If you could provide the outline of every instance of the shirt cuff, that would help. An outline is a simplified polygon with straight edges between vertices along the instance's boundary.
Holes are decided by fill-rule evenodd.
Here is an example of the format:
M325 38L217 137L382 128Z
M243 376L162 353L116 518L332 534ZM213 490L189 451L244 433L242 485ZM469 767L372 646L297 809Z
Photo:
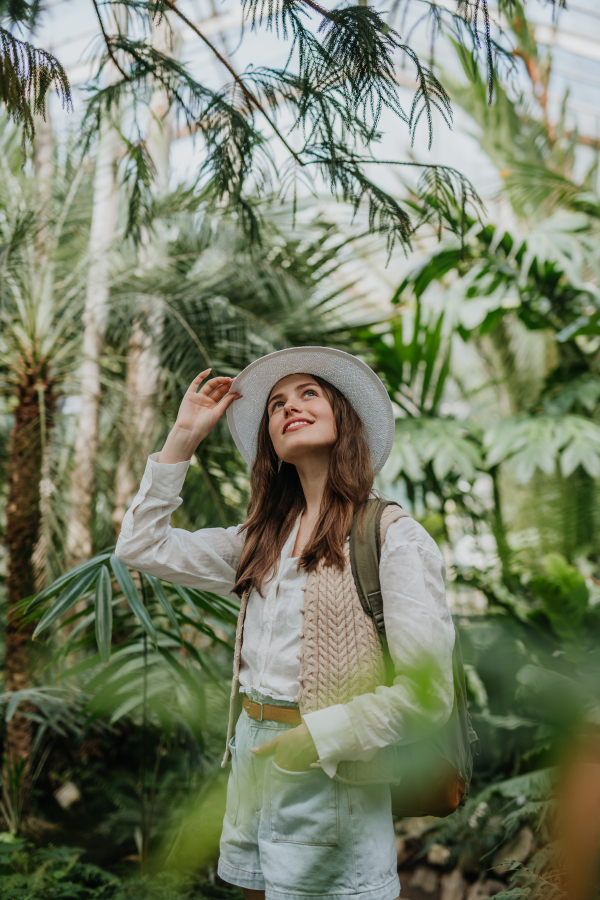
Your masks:
M331 779L336 774L337 766L340 761L351 758L355 744L354 730L348 713L343 705L340 704L305 714L302 718L308 728L319 755L319 761L323 770Z
M145 472L140 487L139 494L167 501L176 500L179 496L190 464L190 460L173 464L160 463L155 460L159 454L154 452L148 459Z

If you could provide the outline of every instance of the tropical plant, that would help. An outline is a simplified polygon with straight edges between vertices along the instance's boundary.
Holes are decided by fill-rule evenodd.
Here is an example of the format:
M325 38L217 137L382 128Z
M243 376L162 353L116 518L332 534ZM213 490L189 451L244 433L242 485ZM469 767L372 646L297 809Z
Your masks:
M191 792L197 792L219 772L222 732L227 715L228 677L237 606L228 600L131 572L113 555L105 553L68 572L30 602L24 621L39 619L34 638L61 621L66 638L48 663L73 690L86 724L106 722L110 729L129 721L141 730L141 781L125 779L119 789L115 782L109 789L116 810L103 823L116 841L121 829L125 836L139 830L142 871L146 869L151 841L177 828L177 815L183 815ZM194 776L177 771L176 758L157 782L162 756L174 743L183 741L192 752ZM13 710L23 697L12 695ZM68 665L78 655L79 662ZM157 744L154 734L161 734Z
M262 25L285 41L291 39L290 52L283 68L249 67L240 75L199 26L172 0L118 0L102 3L91 0L97 20L100 52L81 132L84 144L120 117L125 104L129 106L133 124L127 140L133 188L131 211L142 208L151 184L152 163L146 151L142 107L150 107L158 87L178 120L191 131L202 131L204 153L199 172L210 177L215 198L235 206L248 234L257 238L259 222L254 196L271 194L274 184L294 193L302 182L329 184L333 194L357 208L364 202L368 208L369 227L386 236L390 252L396 241L408 246L416 226L441 214L449 200L478 205L479 200L470 182L454 168L408 160L391 161L424 172L419 186L423 209L413 218L408 207L368 176L365 165L379 162L371 150L380 139L380 119L384 109L406 124L413 141L419 124L425 122L430 146L435 112L449 125L452 117L447 92L434 73L373 7L360 4L329 11L311 0L267 8L255 1L242 4L242 16L253 30ZM3 94L12 113L32 131L31 109L43 113L46 90L53 78L69 102L69 88L63 71L52 55L34 49L4 29L3 33L4 69ZM507 53L492 37L487 0L482 0L483 21L459 0L455 13L428 2L438 32L450 27L457 40L475 52L484 47L491 92L494 79L494 55ZM171 51L177 29L190 29L213 56L231 82L216 90L194 75L192 67L179 61ZM393 75L398 56L415 68L416 89L409 112L402 107ZM22 0L5 4L10 25L35 24L40 5ZM155 42L151 33L166 23L171 41ZM282 169L269 145L274 139L287 160ZM291 114L291 126L284 127L282 108ZM501 0L500 8L512 9L512 0ZM320 21L316 28L310 18L315 13ZM106 69L114 70L106 84Z
M211 180L215 198L235 206L248 234L256 237L259 221L253 195L270 195L274 184L295 192L299 180L321 178L337 194L356 208L363 201L369 205L369 226L387 236L390 250L397 240L408 244L414 227L408 209L366 174L364 163L375 161L369 150L380 138L378 127L383 109L405 122L413 137L421 120L426 120L431 142L433 109L449 123L451 114L445 90L434 74L372 7L350 6L331 12L312 2L264 10L257 2L243 5L243 14L253 30L263 23L281 39L291 38L289 59L283 68L252 66L240 75L193 20L171 0L124 0L128 24L113 31L105 16L120 7L119 3L98 4L93 0L105 49L100 59L98 77L92 87L82 131L89 138L128 96L135 96L134 121L130 152L137 197L144 196L149 170L143 144L139 113L159 84L178 118L190 130L202 132L204 149L201 172ZM153 26L165 17L170 29L187 27L195 34L232 82L217 90L195 77L191 68L147 41ZM423 181L422 199L442 201L446 192L467 202L478 201L472 188L462 175L449 167L436 166ZM394 81L395 54L404 56L415 68L417 88L410 113L402 108ZM477 22L468 22L457 14L452 21L460 23L459 32L477 47ZM99 80L108 64L116 67L121 75L108 87ZM285 155L283 170L269 145L273 138ZM292 116L291 127L284 127L280 111L284 106ZM309 17L316 12L320 25L315 30Z
M178 874L157 873L141 878L133 878L107 871L99 866L85 862L83 850L68 846L37 848L33 844L19 838L0 840L0 900L86 900L191 900L197 898L208 900L237 900L239 891L222 886L217 886L197 877Z
M55 56L15 36L14 31L34 30L43 7L37 0L3 0L0 4L0 99L12 120L21 127L23 151L27 141L32 141L35 134L35 118L46 115L48 93L52 88L59 94L63 107L72 108L71 91L65 70Z
M545 113L545 95L535 78L533 99L512 101L500 85L492 109L485 103L485 85L476 65L457 47L469 84L452 83L453 95L484 129L484 144L505 175L501 202L510 201L520 224L509 229L471 220L468 236L462 245L450 238L431 251L400 285L393 301L401 308L407 305L438 329L444 349L434 357L419 357L418 384L433 392L432 401L442 396L447 408L462 402L462 414L439 414L422 401L410 410L405 404L388 478L404 470L409 482L418 482L437 499L437 509L445 499L457 504L467 517L489 518L508 585L512 563L502 508L501 483L534 484L538 494L543 481L546 497L564 495L552 513L565 538L559 546L544 523L549 508L535 525L543 539L537 546L555 547L573 560L576 550L596 543L598 534L592 507L596 479L600 473L598 449L598 324L600 305L596 266L598 197L592 191L594 169L585 174L582 183L572 181L573 147L561 123L552 130ZM493 477L493 508L487 510L460 490L443 495L422 473L431 459L431 474L453 472L471 485L480 473ZM542 66L521 6L516 6L512 22L518 51L532 76L550 72ZM473 380L447 355L453 351L455 361L469 345L476 352L470 357L479 369L478 397L468 393ZM392 338L384 333L370 338L378 361L394 353ZM553 185L560 175L563 192L524 192L536 166L535 184ZM435 395L435 366L448 389ZM402 405L403 390L391 379L395 399ZM411 353L420 340L415 336L403 353ZM523 136L535 133L539 139L523 141ZM392 358L386 364L386 373L395 366Z
M61 388L78 355L82 304L82 266L85 253L80 243L87 226L87 175L85 167L70 155L48 191L40 192L40 185L21 171L18 131L5 125L0 131L0 188L1 196L0 239L2 243L2 270L0 280L0 389L10 400L13 423L8 447L7 476L8 485L6 535L8 548L6 650L7 689L20 690L29 686L31 630L21 629L14 615L16 604L36 590L35 551L39 541L41 517L40 491L47 491L49 484L45 464L53 430L55 410ZM32 737L27 723L18 715L8 728L8 750L12 760L27 755Z
M500 205L511 204L512 226L471 222L463 244L449 237L424 256L395 292L396 314L363 335L397 405L396 442L380 486L410 509L445 546L450 567L449 591L461 637L472 717L481 741L481 755L476 761L473 795L462 812L441 823L422 823L419 854L442 860L447 873L456 865L469 877L484 878L510 880L498 898L560 896L560 855L553 838L554 789L566 754L587 723L596 721L598 705L598 585L600 550L596 496L600 470L598 364L600 301L596 255L598 204L593 168L577 183L573 175L574 146L561 123L551 129L539 78L550 78L517 5L513 24L518 56L524 59L537 89L528 106L523 96L514 100L499 86L494 106L487 107L485 84L477 68L457 46L469 83L450 82L452 95L474 117L483 133L482 143L503 173ZM525 857L493 871L524 829L530 836Z

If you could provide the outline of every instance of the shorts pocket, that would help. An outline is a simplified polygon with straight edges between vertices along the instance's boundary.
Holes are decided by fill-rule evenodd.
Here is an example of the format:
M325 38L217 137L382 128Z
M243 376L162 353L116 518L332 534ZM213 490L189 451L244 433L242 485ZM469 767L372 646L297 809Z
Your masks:
M236 755L235 736L229 741L229 748L232 762L232 766L227 785L226 808L226 815L234 826L237 822L240 802L240 795L238 779L238 768Z
M338 806L337 783L331 779L319 768L311 769L305 772L295 772L283 770L272 761L269 772L269 792L271 839L275 842L286 842L326 846L334 846L338 844Z

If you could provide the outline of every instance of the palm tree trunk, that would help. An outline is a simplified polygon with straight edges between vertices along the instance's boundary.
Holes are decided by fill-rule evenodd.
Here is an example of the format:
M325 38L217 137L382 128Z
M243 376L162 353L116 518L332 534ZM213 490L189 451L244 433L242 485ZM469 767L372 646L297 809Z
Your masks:
M53 130L49 110L44 117L40 116L36 117L36 130L33 149L33 163L36 193L36 207L42 220L51 207L55 172L55 154ZM50 542L50 499L52 488L50 475L51 453L51 442L47 439L49 432L45 427L42 437L42 461L40 475L40 521L38 539L33 556L33 561L36 577L36 591L45 588L47 556ZM53 276L53 268L49 250L51 238L48 228L41 228L37 236L36 245L37 293L51 295L54 289Z
M31 636L35 623L21 627L18 606L23 599L41 588L38 576L40 560L45 559L44 530L42 521L46 512L40 492L40 485L49 462L48 450L54 404L53 390L43 365L26 368L17 387L13 427L9 443L7 523L6 531L9 560L7 577L8 609L5 638L6 689L11 692L27 689L31 684L32 656ZM33 158L37 195L37 209L42 217L50 207L54 170L54 146L51 120L47 111L46 119L37 116ZM32 742L32 721L17 713L7 725L7 751L12 764L29 756ZM41 228L36 239L36 266L39 281L34 288L38 293L52 288L48 278L48 230Z
M104 121L101 129L96 166L93 208L90 235L90 261L84 319L83 354L84 358L81 370L81 392L82 406L78 421L71 489L71 513L67 538L67 557L70 565L76 565L90 556L92 551L92 508L95 485L95 471L98 437L98 412L101 392L100 361L104 342L109 292L108 277L109 271L108 254L115 235L118 209L118 191L115 174L116 158L116 131Z
M31 635L36 623L21 627L18 606L22 600L36 591L36 581L33 560L40 524L40 485L44 446L46 442L54 406L53 387L45 372L38 367L25 373L16 391L16 406L14 410L14 422L9 445L6 539L9 558L7 579L8 611L5 634L6 656L6 687L11 692L23 690L30 685L32 661ZM17 713L7 725L7 750L12 763L29 756L32 740L32 725L29 719Z
M98 441L98 418L101 395L101 356L104 344L109 294L109 264L108 255L114 240L117 224L119 195L116 174L118 134L105 117L101 124L96 163L92 217L90 233L90 260L84 317L83 358L81 373L81 408L78 420L71 485L71 511L66 543L67 562L73 566L90 557L92 550L93 505ZM111 9L110 14L119 33L127 34L127 9ZM116 63L112 62L106 67L110 82L120 77Z
M119 529L130 501L139 483L146 457L151 450L156 436L156 396L159 389L160 369L157 348L161 330L162 310L145 306L140 312L145 321L145 328L137 328L131 336L128 353L126 388L126 438L117 468L116 479L115 505L112 516L115 527ZM158 87L152 94L146 148L154 166L154 193L159 196L168 190L170 148L172 140L172 119L167 93ZM180 35L174 34L164 20L154 27L152 45L164 53L177 54L181 44ZM142 267L154 264L153 239L145 233L140 255L140 263Z

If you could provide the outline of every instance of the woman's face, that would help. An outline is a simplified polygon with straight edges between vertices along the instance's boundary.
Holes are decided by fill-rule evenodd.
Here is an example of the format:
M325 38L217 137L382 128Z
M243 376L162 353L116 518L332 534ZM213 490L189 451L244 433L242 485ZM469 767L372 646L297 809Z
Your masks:
M269 433L276 453L283 461L294 464L311 455L329 455L338 437L334 413L326 393L310 374L294 374L281 379L273 388L270 394L267 406L269 421Z

